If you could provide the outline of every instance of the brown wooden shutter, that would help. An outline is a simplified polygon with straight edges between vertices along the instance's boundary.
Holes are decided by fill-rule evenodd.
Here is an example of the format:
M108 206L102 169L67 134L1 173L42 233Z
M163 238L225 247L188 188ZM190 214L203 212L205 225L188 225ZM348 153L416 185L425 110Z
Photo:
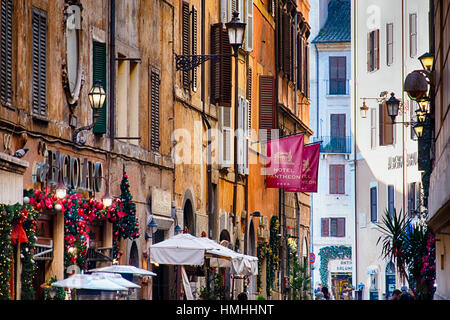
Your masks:
M380 67L380 31L378 28L375 32L375 36L374 40L375 42L374 48L374 52L375 60L374 67L377 71Z
M268 130L275 128L276 113L275 115L275 78L272 76L262 76L262 74L259 78L259 129Z
M211 103L216 104L216 103L226 107L231 107L232 88L232 84L231 80L232 76L232 59L230 55L229 57L223 57L218 60L211 60ZM211 54L232 54L232 49L229 43L228 35L227 31L223 27L221 23L211 25Z
M345 194L345 166L343 165L337 165L337 193L340 194Z
M344 114L332 114L330 115L331 123L331 127L330 129L332 138L333 137L345 137L346 135L346 115Z
M392 119L389 116L387 112L385 104L379 104L379 110L380 116L379 114L380 128L379 126L380 144L382 146L389 145L393 144L394 134L394 127L392 123Z
M290 36L291 32L290 25L290 21L289 14L285 11L284 10L282 17L282 24L283 31L282 29L283 49L283 67L284 75L289 78L290 78L291 66L291 59L290 55L291 51L291 45Z
M372 44L371 37L372 39L372 34L370 31L367 35L367 70L368 72L373 71L372 64L373 66L372 57Z
M150 115L151 120L151 129L150 146L152 150L158 151L160 146L159 128L160 126L160 73L156 70L152 70L151 73L151 107L150 105L151 111L150 110L151 116Z
M303 86L302 88L303 82L303 78L302 74L304 70L302 62L303 51L302 42L303 40L299 33L297 36L297 87L300 92L303 92Z
M189 55L190 53L190 15L189 4L183 1L182 6L182 54L185 55ZM185 88L189 88L190 84L190 75L189 71L183 71L182 74L182 79L183 87Z
M310 93L309 90L310 77L309 74L309 46L306 42L305 49L305 60L304 71L303 71L305 75L305 85L304 83L305 89L305 96L309 98Z
M32 14L32 111L33 115L43 118L47 118L46 82L47 75L46 64L47 28L47 14L41 10L33 9Z
M346 219L344 218L337 218L337 237L345 237L345 223Z
M248 129L250 130L252 126L251 120L252 114L252 69L250 66L247 70L247 79L246 94L246 98L248 101Z
M192 7L192 55L197 55L197 9L194 7ZM197 68L192 69L192 89L193 91L197 91Z
M330 235L330 219L328 218L322 218L321 221L321 237L329 237Z
M12 106L12 64L13 24L13 0L3 0L1 3L1 40L0 47L1 45L0 62L0 94L1 104L8 106Z

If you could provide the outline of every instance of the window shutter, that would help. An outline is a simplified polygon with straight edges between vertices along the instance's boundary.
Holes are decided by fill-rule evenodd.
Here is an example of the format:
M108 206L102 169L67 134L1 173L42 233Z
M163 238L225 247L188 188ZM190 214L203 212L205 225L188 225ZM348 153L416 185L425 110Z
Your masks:
M339 165L337 166L338 180L338 188L337 193L340 194L345 194L345 166L343 165Z
M334 165L330 165L329 168L329 193L332 194L336 194L337 190L337 177L336 166Z
M330 219L328 218L322 218L321 221L321 237L329 237L330 235Z
M417 54L417 14L410 14L410 37L409 35L410 43L410 57L415 57Z
M275 78L271 76L260 76L259 79L259 129L268 130L274 129L275 127L276 114L275 113Z
M289 78L290 78L291 66L291 43L290 38L291 34L290 21L289 15L288 13L284 11L282 16L283 26L282 25L283 31L282 35L283 37L283 67L284 75Z
M221 142L219 155L220 155L219 159L220 161L219 165L223 168L232 166L233 138L232 121L232 109L228 107L219 107L219 113L220 119L219 117L221 132Z
M244 112L244 116L246 120L244 126L245 131L246 129L246 133L244 136L244 174L249 174L249 169L248 148L248 140L251 136L251 133L249 123L250 114L249 111L249 102L248 100L244 100L244 108L245 106Z
M304 71L302 60L303 54L303 40L299 33L297 36L297 87L300 92L303 92L303 77L302 75Z
M392 64L393 62L393 23L389 23L388 25L387 23L387 64L388 66Z
M33 115L47 119L46 81L47 75L46 65L47 27L47 17L45 12L33 8L32 17L32 62L32 111Z
M369 32L367 36L367 71L369 72L373 71L373 63L372 59L373 57L372 40L372 32Z
M245 121L245 110L244 103L245 105L245 100L242 96L238 96L238 124L237 132L234 133L237 134L237 138L238 146L237 144L238 151L237 149L238 161L238 170L239 174L243 174L244 172L244 145L245 135L244 131L245 125L243 124L247 121Z
M1 40L0 47L1 45L0 62L0 97L2 105L12 106L12 48L13 36L12 32L13 28L13 0L3 0L1 3Z
M220 60L211 60L211 103L216 104L216 103L226 107L231 107L232 85L231 79L232 75L232 63L231 56L227 57L222 57ZM226 29L223 30L222 23L211 25L211 54L232 54L232 49L229 43L228 35Z
M247 119L248 127L248 135L249 139L251 135L252 121L252 69L250 66L247 70L247 77L246 96L248 105L247 110L248 108L248 121Z
M156 70L152 70L151 73L151 107L151 133L150 131L151 136L150 143L151 149L155 151L159 151L160 143L159 131L160 123L160 73Z
M182 6L182 51L183 55L189 55L190 53L190 15L189 4L183 1ZM189 88L190 84L190 75L189 71L182 71L182 83L184 88Z
M377 187L373 187L371 188L370 189L370 196L371 214L371 222L377 222Z
M242 1L246 1L246 29L245 38L246 36L245 43L245 47L246 51L250 52L253 51L253 0L239 0Z
M384 106L383 104L379 104L379 145L382 146L386 145L385 142L385 137L384 120L384 112L385 114Z
M305 60L304 71L303 71L305 75L305 96L309 98L310 92L310 84L309 65L309 45L310 44L306 43L305 48Z
M197 9L194 7L192 7L192 55L197 55ZM192 69L192 89L195 93L197 90L197 68Z
M374 51L375 61L374 65L377 70L380 68L380 31L378 28L375 33L375 42Z
M95 84L96 81L100 81L102 86L107 94L107 73L106 64L107 60L106 51L106 44L104 43L93 41L93 83ZM98 113L98 118L96 124L94 125L93 132L97 134L102 134L106 133L106 125L107 103L106 100L102 108L98 110L94 110L94 115Z
M371 108L370 110L371 116L371 147L373 150L376 146L376 125L377 121L376 114L376 110L375 108Z
M337 237L345 237L345 218L337 218Z
M228 5L229 1L227 0L220 0L220 22L223 24L229 21L228 18Z
M395 205L395 190L393 185L389 185L388 188L388 210L391 215L395 214L394 213Z

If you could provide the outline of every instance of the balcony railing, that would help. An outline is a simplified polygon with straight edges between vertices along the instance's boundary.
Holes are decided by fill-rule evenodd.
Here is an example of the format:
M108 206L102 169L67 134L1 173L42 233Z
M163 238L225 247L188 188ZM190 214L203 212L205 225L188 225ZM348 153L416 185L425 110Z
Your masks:
M350 136L346 137L326 136L322 136L324 137L313 137L313 142L320 141L321 141L321 147L320 149L321 153L351 153L351 138Z

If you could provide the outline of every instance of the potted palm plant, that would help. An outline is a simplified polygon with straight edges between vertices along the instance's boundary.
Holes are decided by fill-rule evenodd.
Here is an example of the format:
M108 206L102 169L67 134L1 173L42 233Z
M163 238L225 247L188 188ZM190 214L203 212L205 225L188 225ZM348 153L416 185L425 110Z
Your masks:
M413 288L418 299L425 300L432 300L434 293L435 269L435 240L434 235L430 229L426 226L425 222L417 217L413 218L409 218L400 211L398 214L395 209L392 213L386 210L381 222L377 225L382 235L378 238L377 245L382 242L382 254L383 258L393 261L396 265L397 271L402 279L408 281L410 287Z

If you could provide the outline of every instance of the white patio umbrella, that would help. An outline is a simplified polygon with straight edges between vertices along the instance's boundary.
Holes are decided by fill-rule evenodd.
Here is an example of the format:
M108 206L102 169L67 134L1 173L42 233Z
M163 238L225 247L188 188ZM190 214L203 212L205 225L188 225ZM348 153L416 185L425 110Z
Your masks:
M153 272L130 265L113 265L105 267L99 268L89 270L89 272L97 273L99 272L106 273L115 273L128 274L132 274L148 276L155 276L157 275Z
M109 291L125 291L129 289L124 286L117 284L104 276L83 274L75 274L66 279L54 282L51 286L60 287L74 289L102 290Z
M130 281L123 278L120 274L116 273L108 273L98 272L94 275L98 276L106 278L106 279L111 281L118 285L128 288L132 289L136 288L140 288L140 286Z

